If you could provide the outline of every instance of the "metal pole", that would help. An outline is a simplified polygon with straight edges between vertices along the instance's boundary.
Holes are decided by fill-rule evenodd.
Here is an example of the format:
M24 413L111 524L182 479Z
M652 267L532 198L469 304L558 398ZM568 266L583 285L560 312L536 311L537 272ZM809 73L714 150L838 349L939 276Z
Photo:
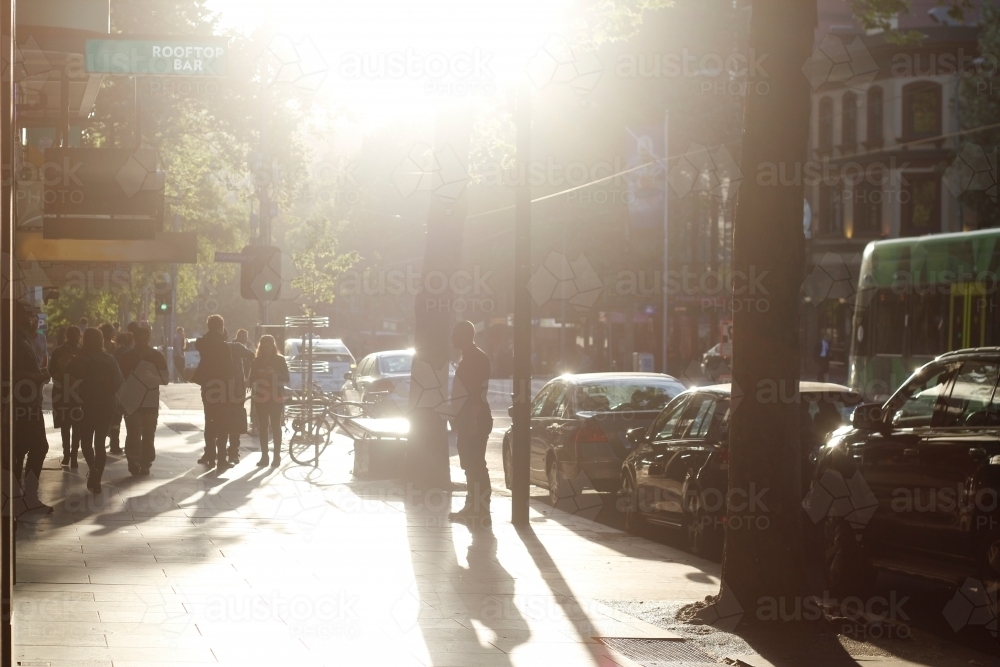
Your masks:
M663 143L664 153L664 209L663 232L663 273L660 284L663 295L662 300L662 373L668 373L669 369L668 363L669 337L669 319L668 312L669 302L667 273L669 265L669 181L668 177L669 165L668 161L669 155L669 111L666 111L664 117L664 139Z
M265 92L262 88L260 95L260 163L259 167L266 170L266 174L258 174L259 192L259 210L258 221L259 227L258 244L265 246L271 245L271 223L270 212L271 206L269 190L274 171L270 162L268 151L268 116ZM269 323L269 310L267 301L259 301L259 321L265 325Z
M12 502L8 500L7 505L0 514L2 525L0 540L2 567L2 581L0 585L0 666L8 667L14 664L14 652L12 626L12 599L16 565L15 522ZM9 400L13 351L13 298L0 301L3 305L0 332L0 347L3 357L3 400L0 409L3 413L0 419L0 446L3 487L12 492L16 487L13 472L13 401ZM14 98L15 77L11 75L3 78L0 88L0 158L4 173L12 174L15 153L17 149ZM2 269L12 280L15 275L13 258L14 234L14 190L16 179L8 178L0 182L0 206L3 221L0 243ZM1 0L0 9L0 34L5 38L0 41L4 62L15 63L15 26L16 0ZM8 284L9 296L13 296L16 287Z
M524 176L517 187L515 198L514 305L513 415L512 436L512 524L522 526L529 526L529 473L530 439L529 406L531 398L531 304L528 288L531 268L531 195L527 177L530 155L530 89L526 82L521 82L517 91L515 115L517 163Z

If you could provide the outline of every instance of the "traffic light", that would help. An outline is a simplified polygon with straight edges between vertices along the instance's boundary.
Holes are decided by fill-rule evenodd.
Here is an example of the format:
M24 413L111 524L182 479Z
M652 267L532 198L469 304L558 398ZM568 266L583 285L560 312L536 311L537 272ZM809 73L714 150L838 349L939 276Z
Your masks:
M171 312L172 308L172 293L171 284L164 282L156 282L154 286L156 315L165 315Z
M242 254L251 258L241 264L241 296L246 299L261 301L273 301L278 299L281 288L281 256L280 249L274 246L247 246L243 249Z

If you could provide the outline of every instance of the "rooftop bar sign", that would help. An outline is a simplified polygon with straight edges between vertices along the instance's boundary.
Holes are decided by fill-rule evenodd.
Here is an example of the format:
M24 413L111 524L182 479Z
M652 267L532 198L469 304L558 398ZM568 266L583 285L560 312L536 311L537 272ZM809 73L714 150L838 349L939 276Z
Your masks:
M225 75L228 46L226 40L207 38L191 39L185 38L155 37L139 39L91 39L86 42L86 70L91 73L188 76L216 77Z

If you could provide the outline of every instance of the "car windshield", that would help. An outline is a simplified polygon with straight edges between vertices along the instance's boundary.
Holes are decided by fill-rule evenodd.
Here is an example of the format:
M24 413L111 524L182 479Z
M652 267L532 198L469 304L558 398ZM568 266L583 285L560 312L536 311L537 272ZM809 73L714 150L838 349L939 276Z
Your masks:
M611 381L577 385L574 389L574 397L577 410L587 412L636 410L660 410L675 396L681 393L685 388L679 383L638 383L633 380Z
M412 355L392 355L388 356L383 356L379 358L379 366L382 373L389 374L401 374L410 372L412 363Z

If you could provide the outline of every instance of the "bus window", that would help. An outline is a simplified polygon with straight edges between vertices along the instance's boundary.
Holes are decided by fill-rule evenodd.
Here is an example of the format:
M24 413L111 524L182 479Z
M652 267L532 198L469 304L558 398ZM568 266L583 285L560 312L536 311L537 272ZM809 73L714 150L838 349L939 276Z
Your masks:
M903 342L906 320L906 300L904 295L896 295L887 290L880 291L876 298L875 313L874 349L875 354L902 355L903 351Z
M949 310L948 295L935 292L927 294L917 294L912 297L912 306L910 322L911 328L911 354L917 356L928 356L933 357L948 351L948 343L947 338L948 330L947 321Z

